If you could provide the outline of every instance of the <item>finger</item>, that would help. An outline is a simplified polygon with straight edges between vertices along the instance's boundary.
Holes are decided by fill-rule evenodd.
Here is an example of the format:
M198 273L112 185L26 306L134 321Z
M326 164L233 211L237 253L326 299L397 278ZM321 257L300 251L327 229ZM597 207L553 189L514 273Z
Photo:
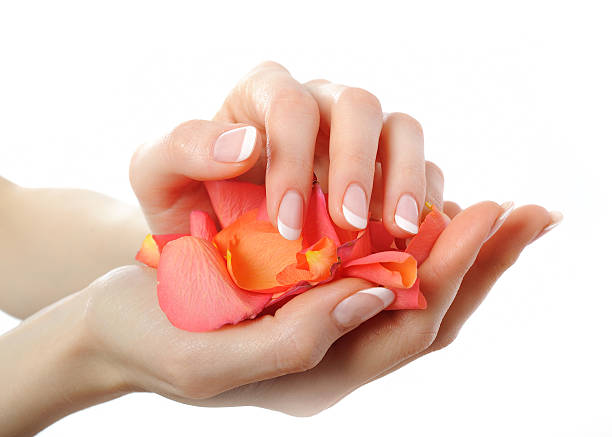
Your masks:
M262 145L261 135L255 127L243 124L225 123L200 120L191 120L180 125L167 135L156 141L142 145L132 157L130 175L133 181L140 188L139 184L168 186L175 182L187 179L201 181L233 178L247 171L256 161Z
M418 231L420 212L424 204L426 181L423 136L422 128L416 120L408 115L400 113L386 114L380 138L380 152L384 181L384 191L383 222L390 233L396 237L404 238L415 235Z
M290 75L285 68L273 62L266 62L256 68L233 90L216 118L226 120L252 123L267 133L267 158L266 187L267 209L271 221L285 238L293 240L300 236L303 225L305 207L309 200L312 185L314 149L319 125L319 117L318 106L308 91Z
M214 386L201 387L207 397L244 384L311 369L319 363L331 345L341 336L377 314L393 302L395 297L392 291L381 287L373 287L369 282L354 278L346 278L317 287L293 299L271 316L205 334L207 340L203 344L203 350L195 349L195 355L188 359L199 365L211 356L211 348L224 356L224 366L203 366L202 371L205 375L198 383L218 381Z
M452 342L465 322L481 303L500 276L515 263L524 248L550 223L551 217L550 213L542 207L534 205L520 207L510 215L503 225L483 246L474 264L465 276L457 295L444 317L437 337L431 347L432 351L446 346Z
M262 147L262 137L255 127L249 125L195 120L182 123L170 133L157 141L142 145L133 156L130 165L130 180L136 194L141 198L153 197L156 203L155 207L162 210L173 204L176 199L173 195L180 192L180 188L195 181L227 179L235 177L245 172L254 165ZM156 211L147 211L148 214Z
M380 377L392 372L423 355L447 346L455 339L464 323L484 299L496 281L516 260L525 246L549 223L549 215L546 210L538 206L531 205L520 208L513 212L502 226L482 247L474 263L465 276L457 293L441 323L435 339L429 347L392 367L379 376Z
M382 111L378 99L367 91L357 88L353 88L322 81L316 81L305 84L318 104L323 129L329 129L329 154L330 158L329 179L329 208L330 216L337 225L345 229L364 229L367 224L378 146L382 125Z
M328 351L321 363L307 373L286 375L273 381L274 387L291 394L282 397L262 395L258 400L258 405L296 415L312 414L331 405L356 388L376 378L395 366L399 366L428 348L435 338L441 314L445 311L445 302L451 300L456 290L454 286L473 260L501 210L499 206L491 202L485 202L466 209L452 221L437 241L428 260L430 267L424 278L429 307L425 311L390 311L382 313L336 341L333 348ZM213 400L213 405L224 405L233 401L234 391ZM430 265L434 262L441 264L435 273ZM431 287L443 287L437 291Z
M462 211L461 207L456 203L451 201L444 201L443 211L451 219L455 217L458 213Z
M431 211L431 207L435 206L438 210L442 210L443 206L444 178L442 170L432 162L426 161L425 169L426 173L426 187L425 206L422 212L422 218Z

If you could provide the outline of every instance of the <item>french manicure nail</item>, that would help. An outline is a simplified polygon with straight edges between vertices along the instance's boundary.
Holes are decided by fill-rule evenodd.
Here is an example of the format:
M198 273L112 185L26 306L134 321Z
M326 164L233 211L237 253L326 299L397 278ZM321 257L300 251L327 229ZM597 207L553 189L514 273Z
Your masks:
M213 150L213 159L220 162L239 162L248 158L253 151L255 145L257 134L256 128L252 126L245 126L239 128L233 129L223 133L216 140Z
M403 194L400 198L397 205L394 219L397 225L404 230L412 234L416 234L418 231L418 218L419 216L417 202L410 194Z
M367 225L368 211L366 194L362 188L357 183L352 183L347 188L344 196L342 208L343 214L348 223L359 229L364 229Z
M503 211L498 217L485 241L485 242L489 239L498 231L510 214L514 208L514 202L510 201L506 201L500 205Z
M292 189L287 191L283 197L279 209L277 224L278 231L282 236L288 240L295 240L299 238L302 229L303 213L303 203L302 196L297 191Z
M339 325L345 328L351 328L374 316L387 307L395 300L395 295L392 290L382 287L375 287L362 290L346 298L335 307L332 313L333 317Z
M563 215L561 212L557 211L550 211L549 213L551 217L551 221L550 222L530 243L532 243L554 228L560 224L563 219Z

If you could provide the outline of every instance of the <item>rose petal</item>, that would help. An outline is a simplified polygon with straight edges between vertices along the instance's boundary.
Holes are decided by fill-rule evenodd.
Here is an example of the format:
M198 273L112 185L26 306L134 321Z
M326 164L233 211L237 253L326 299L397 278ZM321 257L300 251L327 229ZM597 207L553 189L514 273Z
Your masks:
M301 238L294 240L287 240L279 234L271 223L255 220L256 210L238 220L243 222L237 222L218 233L214 240L221 253L225 253L230 274L238 286L247 290L269 292L272 288L288 285L279 283L275 276L286 267L296 262L296 255L302 248Z
M269 217L267 211L267 201L265 197L264 197L259 206L257 216L257 220L264 221L269 221Z
M406 247L405 252L411 254L417 261L419 265L427 258L437 239L449 222L448 217L441 213L435 208L429 213L427 215L421 224L418 232L410 241Z
M417 264L415 259L411 255L404 252L396 251L387 251L373 254L353 260L343 265L342 272L343 276L359 277L387 287L408 288L412 286L416 280L417 270Z
M245 319L255 317L272 297L268 294L252 293L240 289L234 285L229 276L223 259L211 242L187 235L167 244L160 257L158 272L158 298L160 306L172 324L178 328L189 331L198 332L211 331L227 324L235 324Z
M390 234L384 225L382 221L374 220L370 220L368 223L368 227L370 234L370 238L372 246L372 251L375 252L388 251L393 249L393 244L395 240L394 236Z
M327 279L331 276L331 266L338 262L338 258L336 252L336 243L327 237L323 237L316 243L310 247L296 254L296 258L297 262L288 266L276 275L278 282L282 284L294 284L301 281L318 282Z
M195 237L201 238L206 240L211 241L217 233L216 225L208 213L201 211L192 211L190 215L190 234Z
M153 268L157 268L159 262L160 254L166 244L171 241L179 238L185 236L185 234L174 234L156 235L148 234L145 238L140 249L136 255L135 259Z
M372 253L370 233L368 228L364 229L366 230L358 231L353 239L342 244L337 250L338 255L344 266L344 264L356 259L364 257Z
M419 288L419 279L417 279L412 287L408 288L392 288L392 291L395 293L396 297L392 304L385 309L387 310L419 309L427 309L427 302L423 294Z
M248 211L258 208L265 197L265 187L247 182L231 181L206 181L205 184L214 210L223 229L228 226Z
M309 247L320 241L324 237L328 237L337 247L341 244L333 224L329 215L325 195L322 190L319 183L314 182L311 194L302 232L304 247Z

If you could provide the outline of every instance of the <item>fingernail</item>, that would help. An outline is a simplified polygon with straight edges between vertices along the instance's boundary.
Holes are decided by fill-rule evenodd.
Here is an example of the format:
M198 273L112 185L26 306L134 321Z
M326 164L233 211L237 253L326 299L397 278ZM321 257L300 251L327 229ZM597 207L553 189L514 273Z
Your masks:
M485 241L485 242L493 236L500 228L503 224L514 208L514 202L508 201L501 204L503 211L498 217Z
M292 189L286 192L280 204L277 222L277 227L280 234L288 240L296 240L300 236L302 227L303 215L303 200L301 195L297 191Z
M416 234L418 231L418 208L416 200L410 194L403 194L400 198L396 207L395 222L400 228L412 234Z
M213 150L213 159L220 162L239 162L248 158L253 151L255 145L257 133L255 127L251 126L246 126L234 129L226 132L219 136L216 141Z
M375 287L362 290L346 298L335 307L332 313L333 317L339 325L345 328L351 328L374 316L387 307L394 301L395 295L392 290L382 287Z
M368 208L366 195L363 189L357 183L352 183L347 188L344 196L342 208L344 216L348 223L359 229L364 229L367 225Z
M551 220L550 223L529 243L532 243L554 228L560 224L563 219L563 215L561 212L557 211L550 211Z

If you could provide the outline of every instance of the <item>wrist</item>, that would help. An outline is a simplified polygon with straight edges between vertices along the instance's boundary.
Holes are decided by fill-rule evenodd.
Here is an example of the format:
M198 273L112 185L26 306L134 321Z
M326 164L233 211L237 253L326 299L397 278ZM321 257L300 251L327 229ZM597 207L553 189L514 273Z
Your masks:
M68 297L40 311L0 338L0 379L3 393L0 397L0 422L4 424L0 435L27 434L34 433L72 412L118 397L126 392L126 388L110 364L96 348L87 326L88 294L85 290Z

